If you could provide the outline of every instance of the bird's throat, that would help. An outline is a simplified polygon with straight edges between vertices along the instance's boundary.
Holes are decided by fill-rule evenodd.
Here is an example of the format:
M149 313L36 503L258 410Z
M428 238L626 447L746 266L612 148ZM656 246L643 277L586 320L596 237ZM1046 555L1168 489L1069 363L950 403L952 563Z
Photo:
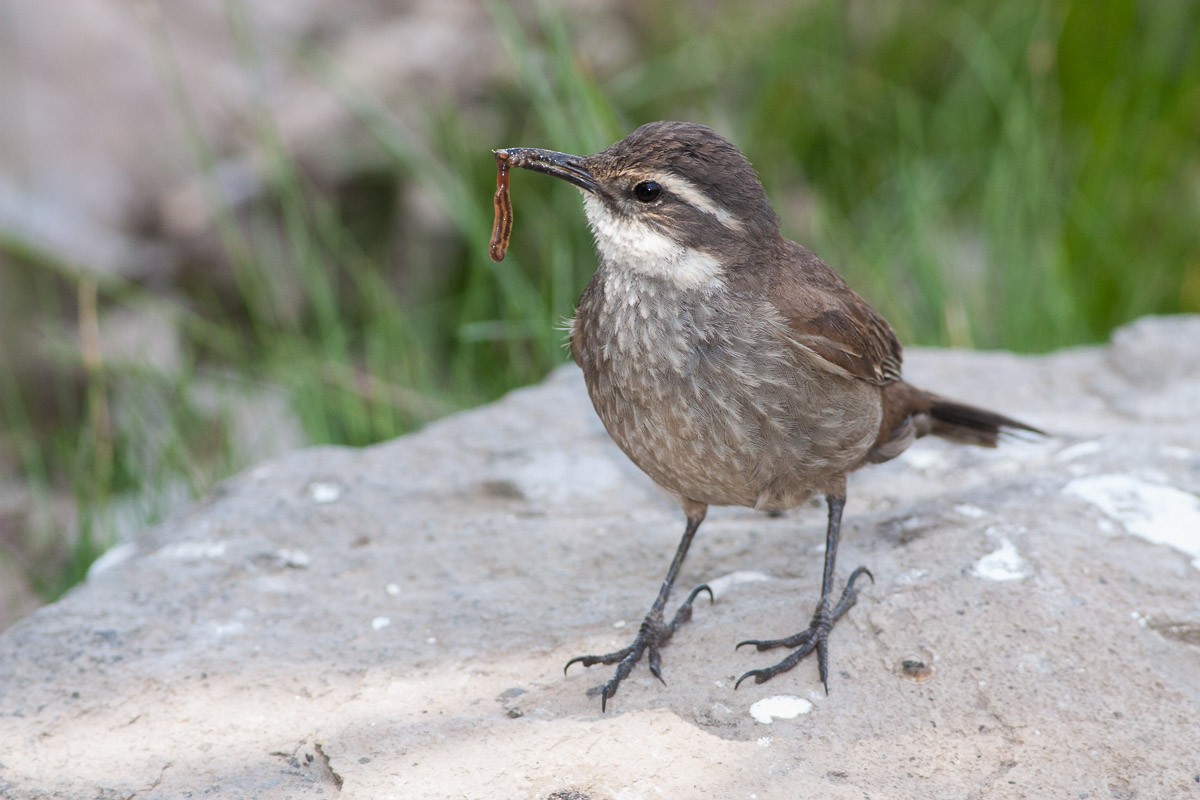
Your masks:
M683 245L648 224L612 211L601 198L591 195L584 195L585 212L594 236L598 256L606 268L616 273L627 273L664 281L679 289L701 291L712 289L723 284L723 268L719 260L707 252Z

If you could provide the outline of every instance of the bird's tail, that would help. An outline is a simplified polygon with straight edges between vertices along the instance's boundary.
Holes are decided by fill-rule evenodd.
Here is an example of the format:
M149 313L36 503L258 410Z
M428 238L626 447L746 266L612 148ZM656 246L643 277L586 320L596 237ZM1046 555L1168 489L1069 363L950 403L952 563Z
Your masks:
M1044 436L1045 432L1035 427L991 411L926 393L929 402L928 413L932 421L928 433L956 442L985 447L995 447L1003 434L1023 433Z
M915 439L928 435L935 435L955 442L984 447L996 447L999 441L1006 436L1047 436L1040 429L989 410L951 400L915 387L903 381L896 381L883 388L883 418L878 439L864 460L873 463L879 463L896 457L906 450Z

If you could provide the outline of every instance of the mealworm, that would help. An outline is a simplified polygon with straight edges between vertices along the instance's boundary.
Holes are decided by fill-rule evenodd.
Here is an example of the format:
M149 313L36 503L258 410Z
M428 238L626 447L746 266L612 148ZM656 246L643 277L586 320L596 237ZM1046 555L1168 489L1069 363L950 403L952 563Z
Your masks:
M513 222L512 206L509 191L509 154L504 150L497 150L495 154L497 166L496 190L494 196L494 223L490 246L490 258L497 263L504 259L509 245Z

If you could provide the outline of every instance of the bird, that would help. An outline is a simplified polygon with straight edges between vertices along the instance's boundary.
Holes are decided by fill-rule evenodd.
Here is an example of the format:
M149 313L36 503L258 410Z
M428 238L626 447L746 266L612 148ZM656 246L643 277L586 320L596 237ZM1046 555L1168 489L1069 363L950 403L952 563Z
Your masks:
M600 690L602 711L643 656L652 674L661 681L661 649L691 616L694 600L712 589L698 585L668 621L664 612L688 550L710 506L738 506L778 513L822 495L828 508L820 598L805 629L784 638L747 639L736 646L791 651L774 665L746 671L735 684L770 681L816 652L819 679L828 694L829 636L833 626L857 603L856 581L874 576L861 565L850 573L840 593L835 591L836 561L849 473L897 457L918 438L928 435L987 448L1011 434L1044 435L1031 425L915 387L902 378L902 348L890 324L811 250L782 236L779 218L753 166L737 147L707 125L665 121L646 124L590 157L531 147L496 149L497 162L564 180L582 191L584 213L594 238L598 265L569 322L570 348L598 417L617 446L651 479L680 502L687 524L660 589L631 644L614 652L574 657L565 666L617 665Z

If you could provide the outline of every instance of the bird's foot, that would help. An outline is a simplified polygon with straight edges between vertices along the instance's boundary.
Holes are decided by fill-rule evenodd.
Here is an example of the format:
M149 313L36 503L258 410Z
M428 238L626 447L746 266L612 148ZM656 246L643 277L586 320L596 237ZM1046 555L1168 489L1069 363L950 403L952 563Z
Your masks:
M857 592L854 586L856 580L864 574L874 582L872 574L864 567L860 567L852 572L836 605L831 610L828 597L822 596L808 628L790 637L768 640L748 640L740 642L736 648L752 644L759 652L780 647L795 648L788 656L773 666L748 671L741 676L735 685L735 689L748 678L753 678L758 685L782 673L790 670L815 650L817 654L819 677L828 694L828 659L827 642L829 633L833 626L857 601Z
M669 624L664 621L661 608L655 608L645 617L633 642L623 649L602 655L589 655L572 658L564 667L564 673L574 664L579 663L586 667L601 664L617 664L617 668L611 678L598 689L602 703L602 712L606 711L607 700L614 696L620 683L628 676L638 661L648 652L648 665L652 674L662 683L660 650L668 642L677 628L691 618L694 600L701 593L707 593L712 601L713 593L706 583L693 590L676 612Z

